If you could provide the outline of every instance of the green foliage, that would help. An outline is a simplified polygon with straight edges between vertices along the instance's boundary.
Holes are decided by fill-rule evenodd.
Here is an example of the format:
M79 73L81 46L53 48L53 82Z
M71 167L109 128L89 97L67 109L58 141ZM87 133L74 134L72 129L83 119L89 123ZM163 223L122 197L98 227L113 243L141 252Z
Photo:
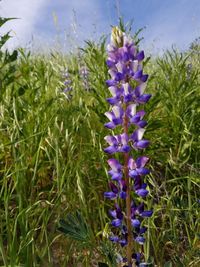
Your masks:
M7 21L12 20L17 18L6 18L0 17L0 27L4 25Z
M82 215L77 211L74 215L72 214L67 214L66 218L65 220L61 219L59 222L59 225L58 230L74 240L81 241L84 246L91 245L93 241L92 231L89 228L89 226L85 221Z
M107 210L111 207L103 200L103 192L107 189L106 158L102 151L104 136L109 132L102 127L106 120L104 113L108 108L105 98L110 96L104 81L108 78L106 63L106 41L104 37L99 43L87 42L84 48L79 54L69 55L53 52L49 56L34 55L23 49L11 52L1 50L0 59L0 140L0 266L78 266L95 266L99 261L99 266L116 266L116 247L107 240L108 233L105 226L108 221ZM199 65L195 54L169 51L159 58L149 60L146 70L150 75L147 91L153 94L152 100L147 105L147 119L149 123L146 136L152 141L147 153L151 159L151 174L147 178L150 185L151 197L146 201L149 208L154 206L154 215L148 222L147 242L144 248L146 260L158 266L198 266L200 262L199 245L199 203L200 195L199 150L200 146L199 137L199 96ZM68 67L73 88L71 100L65 97L62 72ZM82 65L89 69L88 83L89 90L85 90L79 71ZM56 230L60 220L60 229L65 232L66 237Z
M9 33L7 33L1 36L0 37L0 101L2 100L4 93L8 85L13 83L15 79L16 69L15 64L14 64L17 59L18 55L18 51L16 50L15 50L11 53L9 53L7 49L6 49L3 53L2 48L5 44L11 37ZM15 19L13 18L1 18L0 16L0 29L3 25L3 24L10 20Z
M154 72L152 81L155 87L153 91L154 97L149 106L149 120L150 124L148 128L149 138L153 139L150 152L152 160L152 174L149 178L152 188L152 196L156 204L154 212L154 216L150 222L151 229L149 235L151 240L147 246L147 254L154 255L155 260L160 266L164 266L166 260L177 266L189 266L191 263L191 258L195 258L198 263L199 256L197 252L198 242L197 234L199 231L199 210L197 202L199 198L199 183L200 179L199 170L199 125L199 112L198 104L200 100L199 81L199 73L197 65L188 70L190 62L188 56L174 51L167 51L162 58L157 59L155 63L159 66Z

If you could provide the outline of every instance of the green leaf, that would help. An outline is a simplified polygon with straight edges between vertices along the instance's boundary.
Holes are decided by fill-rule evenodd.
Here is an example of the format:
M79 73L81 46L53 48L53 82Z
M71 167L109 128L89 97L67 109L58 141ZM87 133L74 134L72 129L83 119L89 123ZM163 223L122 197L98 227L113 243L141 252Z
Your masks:
M0 48L12 37L9 35L9 31L8 33L2 36L1 35L0 44Z
M8 58L9 62L12 62L16 60L18 56L18 51L16 50L15 49L11 55L9 55L9 60Z
M8 21L11 20L16 19L18 18L4 18L0 17L0 27Z
M69 238L89 244L92 242L92 237L93 237L91 229L89 227L82 216L80 212L77 211L75 214L70 214L72 213L67 214L66 218L65 220L61 219L59 222L59 225L58 230L68 236Z

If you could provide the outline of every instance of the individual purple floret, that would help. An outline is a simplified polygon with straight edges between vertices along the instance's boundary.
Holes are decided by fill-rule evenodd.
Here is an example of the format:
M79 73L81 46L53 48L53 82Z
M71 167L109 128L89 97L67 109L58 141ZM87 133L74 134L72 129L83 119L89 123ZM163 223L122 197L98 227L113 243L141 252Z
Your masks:
M110 122L105 124L105 128L106 127L110 129L114 129L117 125L122 125L123 121L124 112L121 106L120 105L116 106L118 105L112 107L112 111L106 112L105 114L110 121Z
M146 163L149 161L149 158L145 156L140 156L142 157L138 157L135 161L133 158L129 158L128 164L129 170L129 175L131 178L135 178L139 176L146 175L150 173L149 169L145 168Z
M110 146L104 149L105 152L109 154L112 154L117 152L128 153L131 149L130 145L128 144L129 140L128 134L124 133L123 134L114 136L107 136L104 138Z
M111 223L112 225L113 226L118 227L122 226L123 218L124 217L122 212L119 206L117 205L116 204L116 209L114 210L110 210L109 213L111 215L112 219L113 219Z
M126 191L127 187L124 181L125 180L121 180L118 182L118 186L111 182L109 183L111 191L103 193L105 197L110 199L114 199L118 197L123 198L121 199L126 199Z
M148 146L150 142L148 140L142 139L145 131L146 130L142 128L138 128L140 129L135 130L131 136L130 137L131 142L132 140L133 146L136 150L139 149L139 150L148 147Z
M143 199L147 198L149 193L148 186L144 179L150 172L146 165L150 159L146 156L141 156L134 158L131 154L132 151L139 152L147 148L150 144L149 140L143 138L147 124L145 118L145 112L142 106L147 103L152 96L145 93L147 83L148 75L143 73L143 66L142 62L145 56L143 51L139 51L130 38L118 28L114 27L112 31L111 42L108 46L108 58L106 62L109 70L110 79L106 81L111 96L106 100L111 106L110 110L105 113L105 115L109 121L105 123L105 127L112 130L117 128L118 134L105 136L105 140L108 145L103 151L111 155L118 153L119 160L112 157L108 161L110 168L108 171L112 181L109 183L110 191L104 193L104 197L115 201L115 208L109 211L110 216L112 217L111 224L116 229L110 237L111 242L117 243L126 248L126 257L123 258L124 266L145 266L145 263L141 263L143 256L141 252L137 252L133 247L134 242L142 246L145 241L144 235L147 229L144 225L144 219L152 216L152 210L145 210Z

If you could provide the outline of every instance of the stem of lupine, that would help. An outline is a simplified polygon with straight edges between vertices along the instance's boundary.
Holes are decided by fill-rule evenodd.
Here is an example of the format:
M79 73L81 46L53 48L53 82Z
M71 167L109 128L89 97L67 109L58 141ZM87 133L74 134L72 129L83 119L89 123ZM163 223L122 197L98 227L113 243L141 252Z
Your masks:
M127 249L127 253L128 265L132 266L132 242L133 238L132 235L131 216L131 196L129 179L128 168L129 152L124 154L124 172L125 182L127 187L126 206L127 225L128 239ZM128 134L128 119L127 115L125 115L124 120L124 133ZM125 111L127 107L127 105L126 104L125 107Z

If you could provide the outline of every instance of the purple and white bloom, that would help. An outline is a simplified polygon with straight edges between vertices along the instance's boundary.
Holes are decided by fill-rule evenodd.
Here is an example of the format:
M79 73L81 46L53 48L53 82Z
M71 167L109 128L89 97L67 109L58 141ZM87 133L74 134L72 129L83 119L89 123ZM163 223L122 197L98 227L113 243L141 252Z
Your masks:
M141 236L137 236L135 239L135 240L138 244L143 245L145 241L145 238Z
M135 89L133 93L133 98L136 103L140 104L144 104L148 102L151 97L151 95L149 94L144 94L145 89L146 87L146 83L142 83L138 85Z
M128 164L129 170L129 175L131 178L135 178L139 176L143 176L148 174L150 173L149 169L145 168L146 163L149 161L149 158L145 156L140 156L142 157L138 157L135 161L133 158L129 158Z
M125 180L119 180L118 182L118 186L116 185L112 182L109 183L111 191L107 192L104 193L104 197L111 199L117 199L115 198L120 197L122 199L126 199L126 193L127 187L124 181Z
M141 217L151 217L153 213L153 211L149 210L144 210L144 204L143 202L137 206L134 202L132 202L131 209L131 213L133 218L135 217L133 216L139 215Z
M111 168L112 169L108 171L108 173L112 178L112 180L117 180L117 181L122 179L123 175L122 168L123 168L121 164L120 165L119 161L113 158L112 158L108 160L108 163Z
M71 92L73 88L72 85L72 81L70 77L70 74L67 68L63 74L64 82L65 83L63 83L65 87L63 90L63 92L67 100L69 100L73 97L72 96Z
M81 77L85 79L87 79L89 73L87 67L85 66L83 66L81 67L79 72Z
M137 150L139 149L140 150L145 148L149 146L150 142L148 140L144 139L142 139L145 131L146 130L142 128L138 128L140 129L135 130L131 136L130 135L130 140L134 141L133 142L133 147Z
M116 204L116 209L114 210L110 210L109 213L112 217L113 218L112 223L111 221L112 226L118 227L122 226L123 218L124 217L122 212L119 206L117 205Z
M111 110L105 113L106 117L110 120L104 126L114 131L116 127L122 130L121 134L113 135L109 135L104 138L108 145L103 151L111 155L120 152L119 157L124 157L124 162L122 163L118 160L113 158L109 159L108 163L111 168L108 173L111 177L110 187L111 191L103 193L105 197L115 201L115 209L110 211L112 218L111 226L118 228L117 233L110 236L110 240L121 245L122 247L127 246L126 266L131 266L133 261L139 267L142 257L141 253L136 253L132 255L130 249L131 247L130 240L135 240L138 244L143 245L145 241L144 235L147 229L143 224L144 218L151 217L153 212L150 210L144 210L144 204L140 199L148 197L147 183L143 181L144 177L149 174L149 170L145 166L150 159L145 156L140 156L135 159L131 156L131 150L141 151L147 148L150 142L143 137L147 123L144 119L145 111L140 106L148 102L151 96L145 93L147 83L148 75L143 73L143 67L144 51L139 51L129 36L122 32L119 28L115 27L112 32L110 44L108 46L108 57L106 62L109 70L110 79L106 81L111 96L106 100L111 106ZM131 200L132 194L137 199Z
M131 123L140 128L144 128L147 124L147 122L143 120L142 120L145 114L145 111L143 110L139 110L141 111L136 112L137 104L134 103L134 104L129 105L126 110L126 113L129 118L130 122Z
M131 149L130 145L128 144L129 140L129 138L127 134L124 133L119 135L113 136L107 136L104 138L106 141L110 146L104 149L105 152L109 154L112 154L118 152L126 153L130 151Z
M105 128L106 127L110 129L114 129L117 125L122 125L123 121L123 118L124 112L121 106L120 105L116 105L112 107L112 111L107 112L105 113L106 117L110 120L110 122L105 124Z
M131 222L132 226L136 228L140 227L141 222L137 219L131 219Z
M124 83L122 86L123 94L122 94L124 102L127 103L128 103L133 100L133 89L130 85L129 83Z
M82 66L79 71L80 77L82 81L83 86L86 91L89 91L90 90L89 85L88 79L89 77L89 72L86 66Z
M149 191L144 188L146 188L146 184L142 184L141 188L135 190L135 193L139 196L144 198L145 197L148 195Z
M72 82L70 78L70 75L68 69L66 69L63 75L63 76L65 80L64 81L64 85L66 86L64 90L62 91L67 92L69 91L73 88L71 86Z
M116 199L118 195L119 191L119 189L115 184L110 182L110 189L112 190L104 193L104 197L108 198L112 200L112 199Z
M113 243L118 243L119 242L119 238L120 237L116 236L113 235L109 237L110 241L115 242Z
M114 105L120 103L121 97L123 93L123 91L120 87L119 89L118 87L113 85L112 87L112 85L108 88L112 96L112 97L106 99L110 105Z

